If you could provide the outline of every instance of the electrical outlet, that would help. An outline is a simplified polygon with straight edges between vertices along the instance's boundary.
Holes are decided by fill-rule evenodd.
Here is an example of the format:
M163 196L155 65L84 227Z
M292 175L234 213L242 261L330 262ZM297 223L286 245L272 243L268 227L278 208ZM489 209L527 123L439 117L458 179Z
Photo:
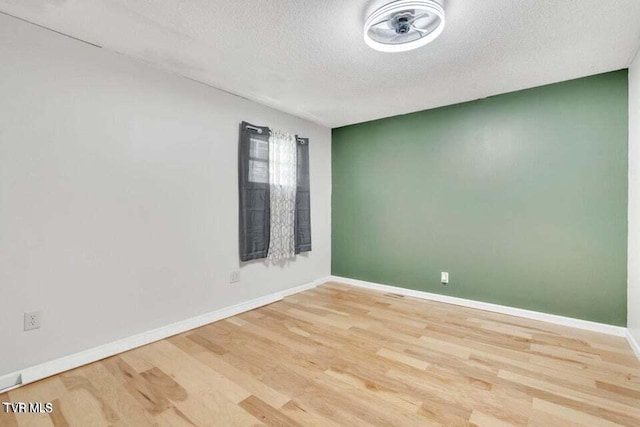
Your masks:
M447 272L441 272L441 283L444 284L448 284L449 282L449 273Z
M33 312L29 313L24 313L24 330L26 331L35 329L39 329L41 326L41 312Z
M238 271L232 271L230 275L230 283L236 283L240 281L240 272Z

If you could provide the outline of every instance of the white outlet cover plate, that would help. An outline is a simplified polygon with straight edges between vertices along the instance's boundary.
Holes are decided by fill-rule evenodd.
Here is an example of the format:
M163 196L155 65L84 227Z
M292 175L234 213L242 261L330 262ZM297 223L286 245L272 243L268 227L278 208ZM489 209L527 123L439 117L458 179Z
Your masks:
M35 329L39 329L41 326L41 312L32 312L28 313L24 313L24 330L26 331Z

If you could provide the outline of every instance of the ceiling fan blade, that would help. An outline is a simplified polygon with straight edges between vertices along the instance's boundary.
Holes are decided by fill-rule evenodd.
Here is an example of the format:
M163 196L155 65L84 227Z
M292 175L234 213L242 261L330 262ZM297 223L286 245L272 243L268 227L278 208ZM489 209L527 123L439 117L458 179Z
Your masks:
M429 13L424 13L413 17L409 22L411 24L413 24L415 21L424 17L428 17L429 15Z
M389 40L389 42L393 42L397 41L402 38L407 36L405 35L407 34L398 34L398 35Z
M392 19L390 18L383 20L376 23L372 24L370 28L373 28L378 26L384 23L387 23Z

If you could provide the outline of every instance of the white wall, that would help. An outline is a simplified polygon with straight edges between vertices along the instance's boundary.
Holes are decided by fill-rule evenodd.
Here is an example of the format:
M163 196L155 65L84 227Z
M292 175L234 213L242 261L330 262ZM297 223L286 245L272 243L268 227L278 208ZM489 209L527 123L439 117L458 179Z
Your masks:
M640 52L629 69L629 189L628 212L629 229L628 246L628 330L638 344L640 341Z
M237 303L330 275L331 130L228 94L0 14L0 375ZM285 265L269 266L257 261L241 267L241 284L229 285L230 272L239 268L238 243L237 148L239 123L243 120L290 131L310 137L313 251ZM43 312L43 326L39 330L23 332L23 313L39 310Z

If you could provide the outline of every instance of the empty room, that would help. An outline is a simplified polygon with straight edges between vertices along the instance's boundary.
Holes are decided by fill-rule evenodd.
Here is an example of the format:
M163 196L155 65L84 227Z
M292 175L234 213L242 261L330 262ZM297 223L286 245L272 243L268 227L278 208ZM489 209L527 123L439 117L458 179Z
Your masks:
M0 427L11 426L640 426L640 1L579 0L296 0L0 0Z

